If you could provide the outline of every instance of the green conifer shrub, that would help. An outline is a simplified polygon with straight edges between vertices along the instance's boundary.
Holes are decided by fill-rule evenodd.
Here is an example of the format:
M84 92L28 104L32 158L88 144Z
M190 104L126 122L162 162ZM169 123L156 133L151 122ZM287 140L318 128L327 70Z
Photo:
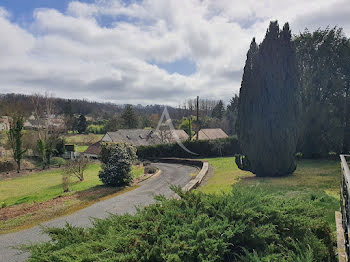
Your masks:
M129 184L132 180L132 176L131 171L133 162L137 160L136 152L136 148L128 144L124 143L106 143L102 144L101 153L102 169L99 173L99 177L104 184L110 186L116 187L117 186L124 186Z
M143 209L138 210L135 215L113 215L106 219L95 220L92 228L81 228L68 225L64 228L53 228L45 229L54 241L35 245L30 248L32 253L30 261L121 261L125 262L142 261L148 262L183 261L232 262L251 261L274 261L278 262L313 261L318 262L337 261L334 252L335 245L329 225L325 220L323 209L315 207L310 200L310 196L283 196L279 194L272 194L259 187L248 187L236 186L230 194L207 195L200 193L183 193L179 189L175 189L181 200L157 197L158 202Z

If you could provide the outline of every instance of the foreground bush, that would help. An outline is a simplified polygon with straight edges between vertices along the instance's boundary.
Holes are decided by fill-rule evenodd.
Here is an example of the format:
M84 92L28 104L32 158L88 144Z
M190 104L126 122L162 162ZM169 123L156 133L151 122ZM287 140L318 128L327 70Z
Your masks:
M135 215L112 216L103 220L95 220L92 228L85 229L68 225L62 229L55 228L46 230L52 238L52 242L31 246L32 255L29 261L149 261L189 261L294 261L335 261L331 232L329 227L322 217L322 209L317 209L308 202L295 197L283 197L269 194L258 188L241 188L235 187L231 194L219 195L206 195L199 193L184 193L177 191L181 198L168 200L157 196L158 202L142 210L138 210Z
M241 152L238 141L236 137L229 137L227 138L218 139L212 140L201 140L187 141L183 142L186 148L199 155L193 155L189 153L184 150L176 143L172 144L162 144L147 146L137 146L137 154L139 158L143 159L147 158L162 157L176 157L189 158L198 156L203 157L232 156Z
M103 143L102 146L101 151L102 171L99 172L99 177L104 184L110 186L123 186L127 185L131 182L133 178L131 173L132 167L133 162L137 159L136 154L136 149L132 146L128 144L124 143Z
M157 171L157 167L156 167L152 165L149 165L145 167L144 170L144 174L155 174Z

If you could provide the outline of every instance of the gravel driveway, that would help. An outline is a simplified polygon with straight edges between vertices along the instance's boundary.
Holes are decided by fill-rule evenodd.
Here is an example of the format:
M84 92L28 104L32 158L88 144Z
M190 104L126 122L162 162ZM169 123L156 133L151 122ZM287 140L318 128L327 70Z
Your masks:
M90 217L105 218L110 213L118 214L131 213L135 212L135 206L142 207L150 204L154 202L153 196L160 194L169 197L174 194L169 188L170 185L178 185L182 187L188 183L191 178L189 174L198 171L195 167L186 166L177 164L172 164L158 163L157 166L162 171L160 175L151 178L141 183L139 187L133 190L107 200L99 202L77 212L73 214L42 223L43 226L53 226L57 227L64 226L66 222L78 226L87 226L91 225L90 221ZM8 234L0 235L0 262L25 261L29 253L18 253L20 252L12 247L33 242L45 241L50 240L48 236L41 233L41 229L38 225L30 229Z

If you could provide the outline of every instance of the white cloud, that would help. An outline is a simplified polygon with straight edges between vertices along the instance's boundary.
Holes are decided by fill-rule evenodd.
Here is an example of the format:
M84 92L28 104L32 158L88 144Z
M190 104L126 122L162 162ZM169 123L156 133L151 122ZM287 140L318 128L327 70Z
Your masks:
M261 42L270 20L277 19L282 23L289 21L293 32L297 33L307 27L314 29L320 26L335 25L343 26L346 33L350 34L350 22L347 18L350 8L350 2L346 0L312 0L308 1L292 0L282 2L275 0L258 1L250 0L239 1L225 0L218 1L210 0L145 0L127 5L120 0L101 0L91 4L74 1L68 5L66 12L62 13L53 9L36 9L33 15L34 20L29 29L25 29L14 23L9 14L4 8L0 8L0 33L2 37L0 44L0 55L2 59L0 66L0 92L17 92L28 93L49 91L58 96L124 103L156 103L177 105L181 100L197 96L228 100L233 94L238 92L247 50L252 37L256 36ZM171 74L153 64L176 61L181 59L188 59L196 64L197 72L189 76ZM107 18L110 22L107 27L103 22Z

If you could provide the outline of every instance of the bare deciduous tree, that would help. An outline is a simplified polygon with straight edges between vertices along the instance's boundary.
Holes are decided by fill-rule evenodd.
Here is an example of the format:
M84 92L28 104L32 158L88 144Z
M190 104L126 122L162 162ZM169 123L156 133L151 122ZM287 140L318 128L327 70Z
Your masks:
M161 125L158 131L158 133L162 143L168 143L173 141L173 134L169 127L170 126L165 125Z
M82 157L78 157L78 158L68 161L64 169L64 174L77 177L80 181L84 181L84 172L87 167L89 163L89 160L86 158Z
M34 110L33 115L35 120L39 123L38 128L39 135L39 139L42 139L47 140L49 132L51 127L51 123L50 119L51 119L54 112L54 107L53 98L51 94L45 93L45 95L44 96L40 94L36 93L37 94L33 94L31 98ZM44 121L44 126L41 125L41 121Z

